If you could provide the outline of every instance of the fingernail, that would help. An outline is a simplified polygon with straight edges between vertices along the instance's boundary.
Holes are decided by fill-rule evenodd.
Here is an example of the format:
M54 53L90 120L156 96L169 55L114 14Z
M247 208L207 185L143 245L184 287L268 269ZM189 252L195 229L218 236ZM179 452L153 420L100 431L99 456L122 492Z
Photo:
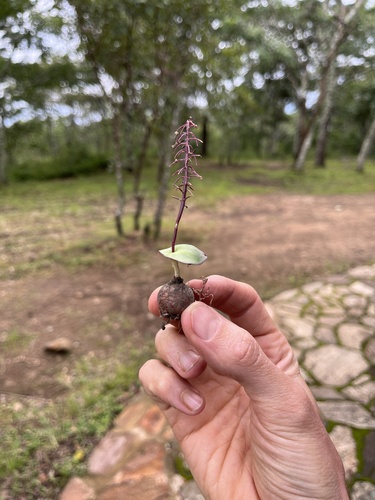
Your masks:
M195 392L192 391L188 389L184 391L183 391L181 395L181 398L184 404L189 410L194 412L198 410L202 405L203 404L203 400L201 396Z
M197 363L200 358L200 356L197 352L189 350L184 352L180 353L179 358L179 363L182 369L186 372L187 372Z
M206 341L212 340L215 336L217 332L219 325L219 319L217 313L208 306L201 303L197 303L193 309L192 314L192 325L195 332L200 338Z

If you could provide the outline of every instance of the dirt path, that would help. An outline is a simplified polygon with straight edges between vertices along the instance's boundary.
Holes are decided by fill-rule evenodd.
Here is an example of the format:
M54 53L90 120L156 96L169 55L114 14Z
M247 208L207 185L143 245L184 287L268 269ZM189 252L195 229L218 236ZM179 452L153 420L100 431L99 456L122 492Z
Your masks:
M88 352L97 357L108 357L124 342L129 346L139 346L146 340L152 338L158 326L158 322L147 313L147 297L153 288L169 279L170 267L153 249L147 249L140 268L131 267L120 271L92 268L73 274L61 268L55 268L47 274L32 276L18 280L0 282L0 344L7 345L0 359L0 393L12 393L52 398L66 389L61 373L68 378L74 362ZM283 289L296 286L302 280L340 271L347 267L375 260L375 195L322 197L291 195L265 195L230 199L213 210L199 211L192 206L185 220L185 226L189 225L189 242L196 243L210 256L203 268L189 268L184 271L185 279L202 274L220 273L253 284L265 298ZM69 356L45 354L44 347L49 340L62 337L72 340L72 352ZM13 335L14 346L9 342Z

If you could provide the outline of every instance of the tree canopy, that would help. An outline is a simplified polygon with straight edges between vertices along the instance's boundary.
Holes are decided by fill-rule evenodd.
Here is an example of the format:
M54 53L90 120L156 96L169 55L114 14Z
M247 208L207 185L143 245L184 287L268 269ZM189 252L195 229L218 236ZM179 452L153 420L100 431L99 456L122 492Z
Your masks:
M151 144L157 147L160 183L174 125L184 115L193 113L208 121L213 132L210 142L212 155L228 160L245 155L293 155L295 170L301 170L311 145L316 146L316 165L323 165L327 153L357 155L374 119L374 39L375 9L373 1L315 0L305 2L301 0L203 1L158 0L151 2L142 0L15 0L0 5L0 146L0 181L5 180L10 161L18 161L20 154L13 137L24 124L25 142L33 129L25 125L33 120L43 132L39 135L55 150L67 127L91 129L106 139L99 142L113 160L118 176L125 168L134 172L134 194L139 196L141 171ZM372 137L365 155L371 151Z

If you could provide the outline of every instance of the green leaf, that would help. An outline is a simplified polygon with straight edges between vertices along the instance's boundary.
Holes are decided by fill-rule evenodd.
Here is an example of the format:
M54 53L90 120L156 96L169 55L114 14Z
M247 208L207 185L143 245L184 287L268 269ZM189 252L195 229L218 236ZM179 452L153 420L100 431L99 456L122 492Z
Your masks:
M175 250L173 253L171 247L166 249L160 250L159 251L162 255L166 257L181 263L189 265L199 265L203 263L207 258L205 254L195 246L187 244L180 244L175 246Z

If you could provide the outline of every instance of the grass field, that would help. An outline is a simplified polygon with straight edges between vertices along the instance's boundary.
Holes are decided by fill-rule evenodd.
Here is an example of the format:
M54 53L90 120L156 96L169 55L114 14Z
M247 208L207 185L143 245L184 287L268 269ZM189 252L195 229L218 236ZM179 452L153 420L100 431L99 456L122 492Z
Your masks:
M95 176L40 182L17 183L1 188L0 238L0 278L17 277L34 270L49 267L55 263L68 266L105 264L107 246L116 245L113 216L116 208L116 187L113 176L108 173ZM204 180L195 182L195 197L193 203L200 207L212 206L229 196L283 192L318 195L371 193L375 191L375 163L368 163L365 173L359 174L353 170L354 160L331 161L326 168L317 169L308 163L304 172L298 174L291 172L288 162L270 162L254 161L249 164L240 164L229 167L201 161L200 170ZM152 205L158 194L153 172L147 169L142 186L146 207L141 224L152 223ZM132 180L129 176L125 181L128 200L124 221L126 234L132 233ZM85 248L94 246L98 239L104 244L88 256ZM168 230L173 222L166 217L164 225ZM43 239L48 234L48 246ZM123 265L130 264L125 257Z
M0 400L2 407L0 421L0 498L5 490L14 498L56 498L58 493L72 473L76 475L84 472L86 459L92 447L105 432L123 405L122 395L136 386L138 365L151 354L151 343L142 347L120 346L115 357L93 361L87 355L74 365L74 378L68 394L61 400L21 400L9 393ZM0 280L17 280L52 272L59 267L69 273L88 268L128 268L149 258L149 254L142 252L142 234L132 231L131 177L125 179L128 202L125 217L125 231L132 244L125 252L117 251L122 242L115 234L113 216L116 206L116 186L112 175L103 173L99 175L52 181L16 183L0 188ZM375 193L375 162L369 162L363 175L354 172L354 160L330 161L326 169L316 169L309 163L302 174L291 173L288 162L267 162L257 161L230 166L220 166L202 160L200 170L204 180L195 183L194 206L211 209L224 198L271 193L293 193L322 195ZM157 190L153 172L149 170L145 175L143 189L146 196L145 210L142 219L142 226L151 221ZM25 338L21 331L15 330L0 338L3 358L25 345ZM174 222L173 218L166 216L163 228L162 241ZM122 349L126 350L126 367L122 361L125 355ZM50 463L54 463L52 476Z

